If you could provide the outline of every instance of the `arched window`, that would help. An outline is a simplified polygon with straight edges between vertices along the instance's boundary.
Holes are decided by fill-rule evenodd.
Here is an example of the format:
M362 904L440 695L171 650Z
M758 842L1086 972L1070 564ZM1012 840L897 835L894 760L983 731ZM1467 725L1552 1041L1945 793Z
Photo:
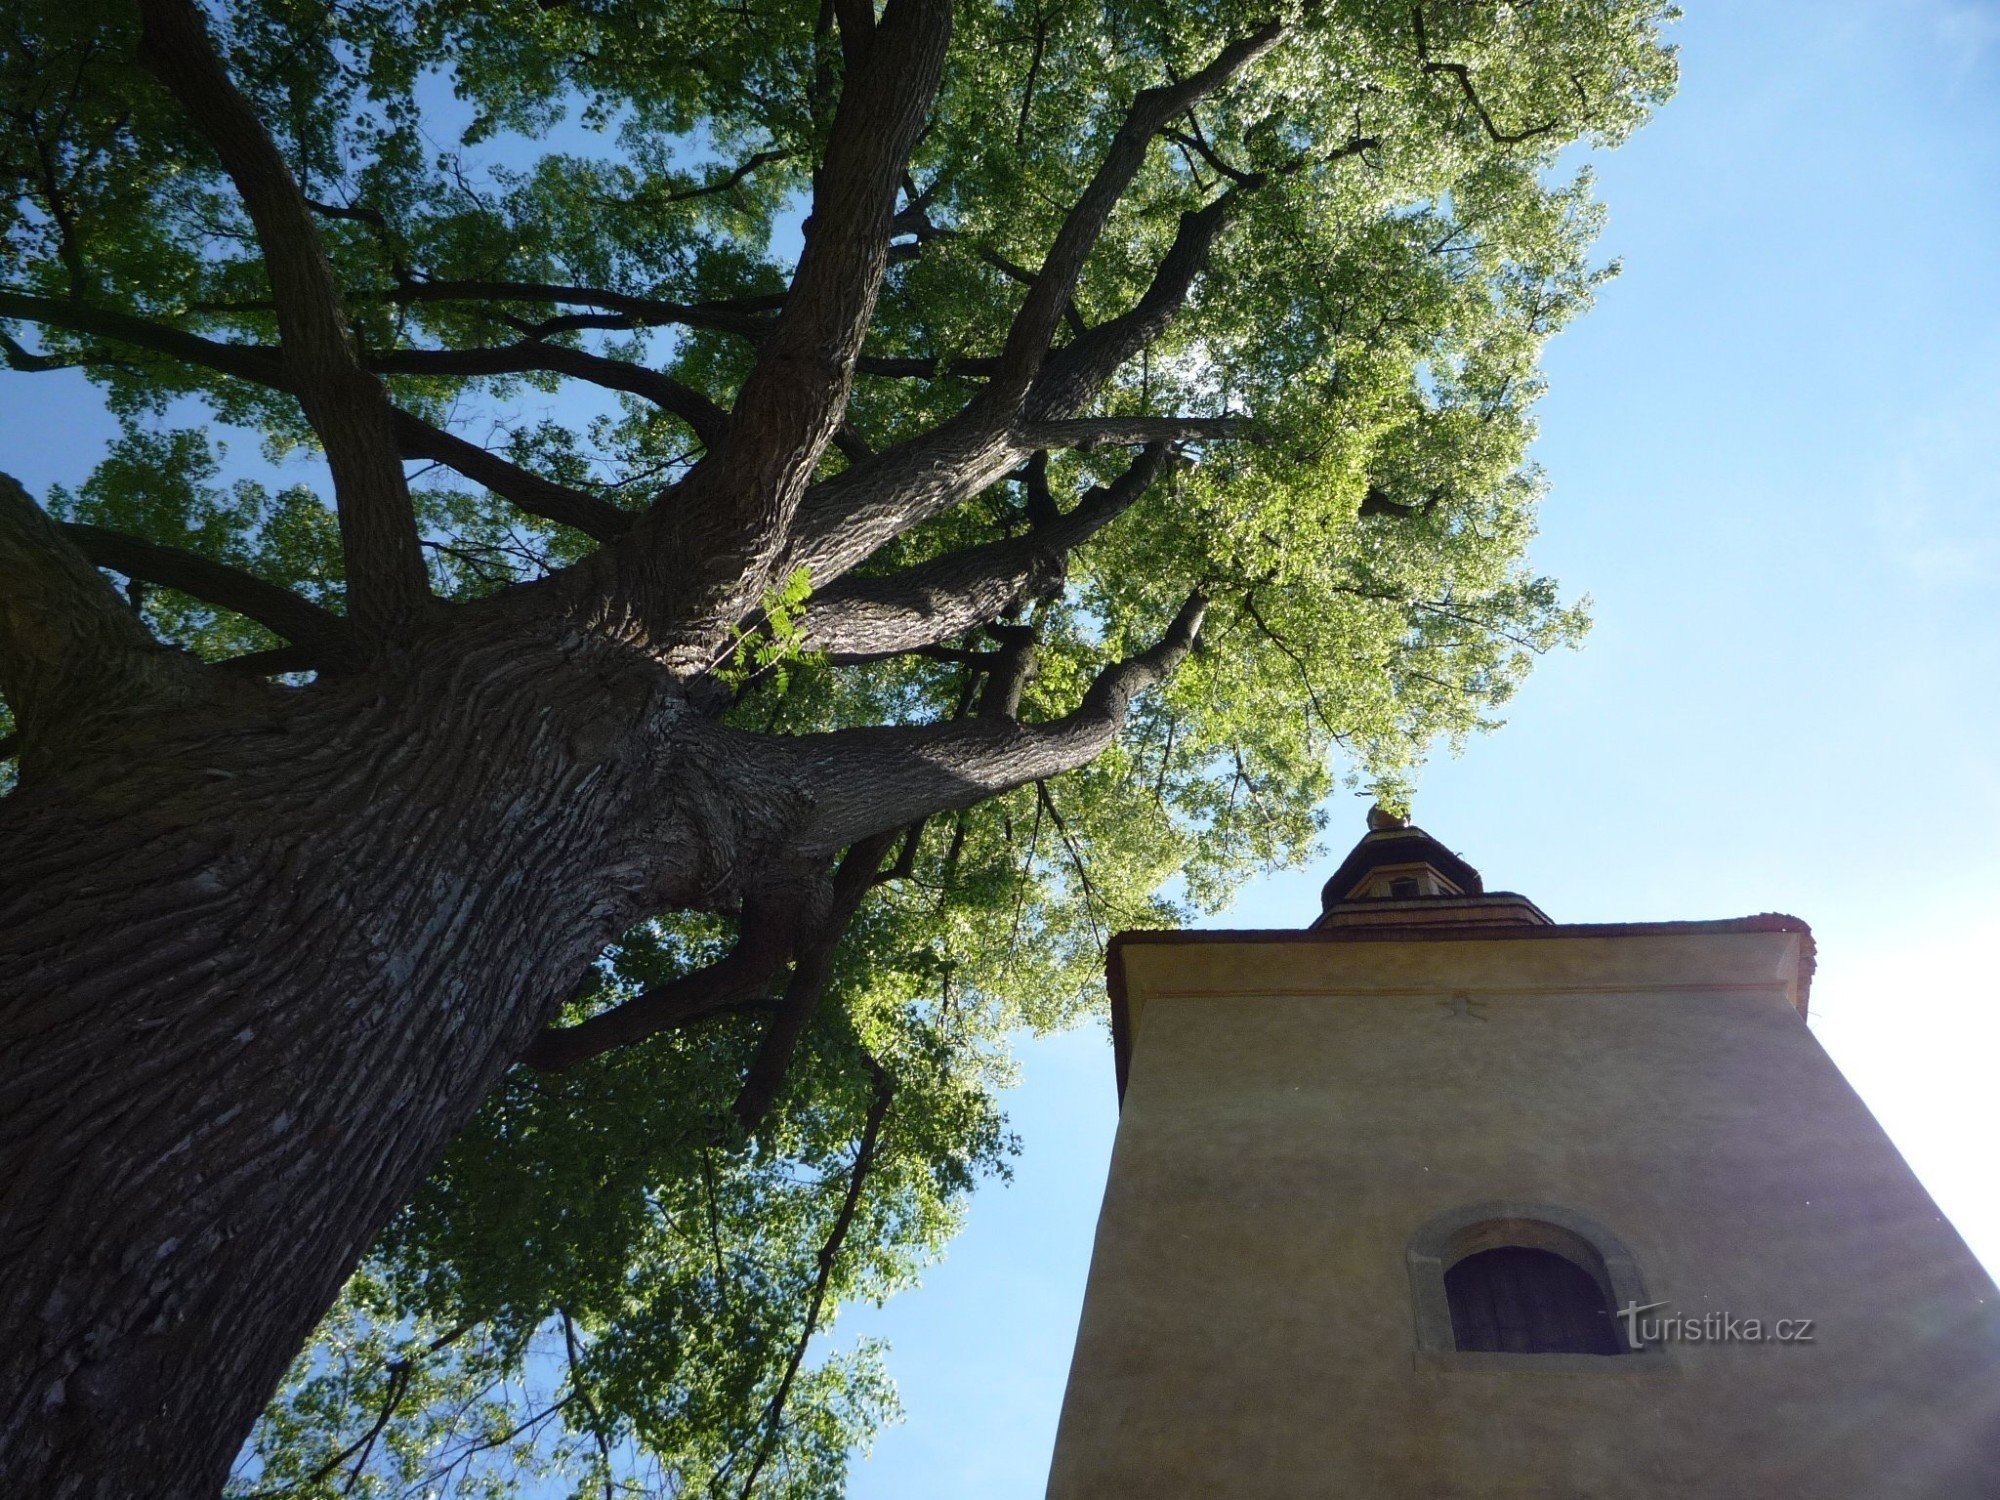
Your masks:
M1448 1364L1481 1365L1497 1360L1566 1361L1594 1367L1607 1356L1649 1363L1664 1356L1657 1350L1631 1350L1617 1310L1648 1302L1636 1263L1621 1243L1605 1229L1575 1211L1548 1204L1497 1202L1469 1206L1439 1215L1417 1231L1408 1248L1419 1350Z
M1476 1352L1618 1354L1619 1342L1605 1291L1588 1271L1553 1251L1521 1245L1505 1245L1464 1256L1443 1273L1456 1349Z

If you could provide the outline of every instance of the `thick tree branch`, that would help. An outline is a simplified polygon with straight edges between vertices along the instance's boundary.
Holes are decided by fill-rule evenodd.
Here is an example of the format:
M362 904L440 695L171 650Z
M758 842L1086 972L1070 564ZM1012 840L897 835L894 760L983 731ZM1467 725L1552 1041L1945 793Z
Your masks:
M252 619L305 651L317 669L357 670L366 658L366 643L344 619L278 585L184 549L159 544L96 525L69 522L60 528L90 562L158 586L171 588Z
M974 710L976 717L1017 720L1024 691L1039 667L1039 634L1033 625L995 625L987 628L1002 642L987 668L986 678Z
M1043 526L1060 520L1062 513L1053 496L1048 477L1049 455L1045 452L1037 452L1031 456L1014 477L1021 484L1026 512L1032 525Z
M940 644L1012 612L1028 600L1060 588L1068 554L1122 514L1140 498L1172 460L1166 444L1149 446L1111 485L1094 488L1069 512L1046 515L1026 534L946 554L897 573L881 576L847 575L811 598L803 625L807 649L828 653L836 665L851 665Z
M412 506L392 432L389 402L381 384L362 366L310 209L276 145L227 74L193 0L139 0L142 23L141 58L178 100L192 124L217 152L254 224L271 285L289 382L328 456L345 554L350 608L357 623L370 632L396 633L409 627L431 599Z
M1444 493L1442 489L1435 490L1420 502L1402 502L1394 500L1378 485L1370 483L1358 508L1358 515L1365 518L1389 516L1404 519L1419 517L1429 512L1442 500Z
M443 377L477 377L537 371L548 371L642 397L683 420L703 445L711 448L719 439L729 420L728 412L700 391L675 378L626 361L612 359L565 346L530 340L512 346L463 349L406 349L372 354L367 363L380 374Z
M287 646L226 659L212 664L219 670L245 676L269 676L287 673L318 671L322 660L306 649L296 646Z
M599 540L611 540L629 530L635 518L599 498L544 479L408 413L391 408L392 430L402 456L444 464L529 513L573 527ZM0 317L23 319L132 345L172 359L280 391L292 390L287 370L272 351L262 346L226 343L114 311L0 289Z
M617 330L659 326L680 326L718 331L759 341L772 330L774 314L787 300L781 295L687 303L582 286L498 280L414 280L386 293L386 300L400 304L441 303L541 303L598 308L600 313L559 317L529 329L532 337L547 337L559 332L583 329Z
M1145 292L1130 309L1079 336L1049 358L1024 403L1024 413L1032 418L1067 418L1083 408L1123 364L1163 334L1184 305L1215 244L1248 197L1263 184L1260 178L1255 185L1235 187L1200 209L1182 214L1175 237Z
M1151 140L1162 128L1274 47L1286 32L1284 23L1274 20L1224 47L1212 62L1183 81L1143 90L1135 97L1091 181L1067 215L1020 310L1013 321L988 398L998 405L1012 405L1026 394L1057 331L1061 315L1112 212L1142 164Z
M809 603L804 624L805 649L825 653L836 667L859 665L938 645L1015 611L1031 598L1047 595L1060 587L1065 573L1065 550L1032 534L955 552L898 573L877 577L845 577Z
M875 35L877 23L873 0L833 0L833 9L837 19L845 67L852 71L863 64Z
M928 819L913 823L901 833L901 843L894 861L887 867L877 871L871 883L879 885L913 878Z
M1081 410L1123 364L1161 337L1184 306L1218 239L1253 195L1304 162L1269 173L1244 173L1232 188L1201 208L1183 214L1168 252L1162 258L1145 293L1130 309L1081 335L1048 358L1023 406L1029 418L1063 418ZM1321 160L1327 165L1360 154L1381 144L1378 138L1357 133Z
M898 534L976 494L1011 470L1037 445L1018 438L1008 415L992 413L981 398L926 435L886 451L868 464L814 486L802 505L786 566L806 566L814 579L828 584ZM1023 404L1023 414L1035 421L1065 421L1084 408L1123 363L1163 333L1184 303L1214 244L1251 189L1236 188L1199 210L1185 215L1145 294L1130 310L1075 339L1047 360Z
M936 379L940 376L974 378L990 375L997 365L996 359L980 356L874 356L863 354L856 361L857 373L894 378Z
M795 738L774 749L789 761L799 782L816 790L811 818L796 837L799 850L809 857L938 812L970 806L1006 790L1086 764L1109 744L1122 727L1134 696L1171 676L1197 639L1207 600L1198 592L1190 596L1159 643L1146 652L1104 669L1073 713L1046 723L1020 724L1004 719L977 718L918 726L857 728Z
M536 1036L520 1061L542 1073L557 1073L614 1049L718 1015L752 1001L766 998L793 952L799 929L797 903L784 900L746 902L737 942L725 956L709 966L653 987L633 999L573 1025L548 1028Z
M815 486L801 512L785 567L805 567L813 578L829 585L894 537L970 497L1011 472L1036 450L1241 439L1254 435L1254 427L1241 417L1055 418L1017 426L993 426L976 409L954 417L929 434L884 453L875 460Z
M759 1043L732 1112L744 1133L755 1133L776 1102L805 1031L831 979L836 951L874 881L877 871L900 830L892 828L864 837L848 849L831 881L823 909L817 912L798 944L786 990Z
M110 309L0 288L0 317L27 321L124 343L277 390L293 392L290 376L272 350L262 346L225 343Z
M556 483L499 457L482 447L399 410L394 413L395 433L404 456L443 464L529 514L569 526L600 541L611 541L629 531L637 518L597 496Z
M951 27L950 0L891 0L857 57L851 56L804 230L804 244L788 296L741 389L724 436L650 520L579 579L589 594L610 596L604 614L630 620L668 659L697 670L763 595L811 473L841 424L859 352L884 274L889 229L905 164L935 95Z
M1160 334L1184 301L1212 246L1249 188L1239 187L1184 219L1146 294L1132 310L1100 328L1083 332L1044 364L1045 351L1089 251L1141 161L1152 133L1279 42L1285 28L1275 21L1225 49L1211 65L1179 84L1145 91L1135 100L1105 162L1068 217L1014 324L990 385L966 410L926 434L813 488L802 505L782 567L805 567L816 581L828 584L903 531L985 489L1040 445L1013 432L1016 409L1036 421L1067 421L1083 408L1122 363Z
M20 726L22 746L31 751L51 725L116 702L146 664L174 654L158 643L100 573L12 477L0 473L0 688Z
M976 403L923 435L885 451L867 462L812 487L800 508L782 570L805 567L817 585L831 583L899 534L975 494L1014 470L1032 450L1012 440L1010 422L995 417Z

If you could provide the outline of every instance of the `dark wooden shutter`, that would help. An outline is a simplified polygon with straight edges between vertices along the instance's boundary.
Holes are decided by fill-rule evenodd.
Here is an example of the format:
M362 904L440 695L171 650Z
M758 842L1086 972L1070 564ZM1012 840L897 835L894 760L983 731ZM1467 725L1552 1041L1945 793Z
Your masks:
M1478 1352L1619 1354L1621 1350L1611 1309L1597 1281L1587 1271L1554 1252L1520 1246L1504 1246L1468 1256L1450 1267L1444 1278L1457 1349Z

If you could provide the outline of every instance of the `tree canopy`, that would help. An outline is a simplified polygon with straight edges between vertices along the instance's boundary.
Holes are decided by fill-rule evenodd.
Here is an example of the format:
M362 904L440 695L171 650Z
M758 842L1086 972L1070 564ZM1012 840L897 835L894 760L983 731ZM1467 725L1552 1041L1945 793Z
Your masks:
M11 190L0 311L11 380L85 372L123 434L84 482L42 497L67 540L119 582L151 635L274 692L305 694L353 675L422 608L497 619L544 606L651 652L732 733L811 750L820 882L682 894L607 949L379 1242L268 1411L232 1485L242 1494L506 1493L538 1474L583 1493L826 1495L896 1402L879 1350L815 1343L841 1303L904 1288L949 1239L975 1180L1005 1170L1008 1039L1093 1015L1107 934L1218 910L1248 871L1305 857L1341 778L1396 785L1432 747L1488 725L1538 653L1579 636L1583 615L1526 562L1543 480L1527 458L1541 349L1610 274L1589 252L1601 216L1576 148L1615 146L1673 87L1657 1L976 0L950 10L924 0L538 0L249 0L206 7L206 31L246 113L236 114L165 5L4 0L0 164ZM893 185L876 295L839 282L838 236L872 234L857 203L869 171ZM991 774L953 735L997 721L1038 750ZM765 442L827 387L816 442ZM678 601L671 632L645 602L653 578ZM887 797L887 810L849 817L850 785ZM854 164L903 133L899 161ZM402 467L413 525L393 527ZM281 168L309 219L287 219Z

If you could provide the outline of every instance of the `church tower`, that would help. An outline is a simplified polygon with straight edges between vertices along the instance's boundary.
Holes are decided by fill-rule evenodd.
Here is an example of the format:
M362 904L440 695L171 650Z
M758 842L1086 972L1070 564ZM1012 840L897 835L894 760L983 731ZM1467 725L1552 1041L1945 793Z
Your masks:
M1121 1115L1048 1491L1054 1500L1176 1500L1181 1497L1461 1500L1989 1500L2000 1495L2000 1294L1805 1026L1813 939L1795 917L1603 925L1558 925L1524 896L1486 891L1477 871L1430 836L1380 811L1324 889L1323 914L1308 930L1124 932L1108 956Z

